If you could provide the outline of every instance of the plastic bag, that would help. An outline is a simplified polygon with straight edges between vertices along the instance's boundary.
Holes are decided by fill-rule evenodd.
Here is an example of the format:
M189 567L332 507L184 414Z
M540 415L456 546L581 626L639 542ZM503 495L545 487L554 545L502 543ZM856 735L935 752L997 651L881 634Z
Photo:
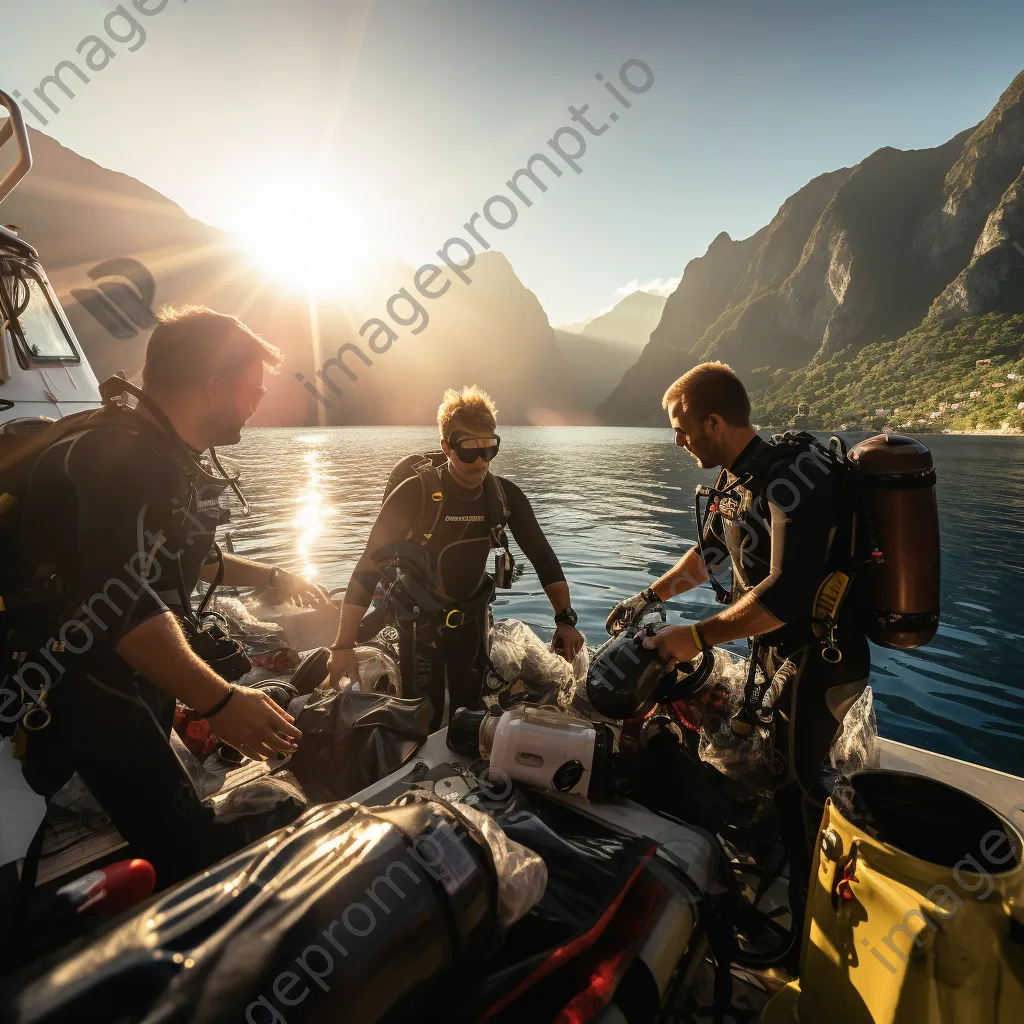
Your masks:
M56 792L50 799L50 803L78 815L81 819L106 817L105 813L80 775L76 771L61 789ZM109 817L106 822L109 826Z
M354 648L361 683L353 684L349 679L347 685L338 686L342 689L351 688L357 692L369 693L374 692L401 696L401 687L399 667L395 659L376 646L358 646Z
M732 719L742 706L747 674L747 662L719 653L711 680L714 690L714 702L707 702L700 716L698 750L699 758L725 775L756 791L769 792L772 787L772 766L775 756L774 746L770 727L755 726L747 736L741 736L734 732L731 723ZM757 669L758 680L763 680L763 674Z
M488 636L488 657L490 663L485 678L486 687L493 693L509 688L518 683L529 690L547 695L549 703L557 703L566 710L571 706L578 692L583 692L589 668L590 654L585 642L571 663L555 652L526 624L517 619L503 619L495 622Z
M839 774L848 775L869 767L877 767L880 762L880 745L874 708L872 687L868 685L854 704L849 708L843 722L841 731L833 743L829 757L830 764Z
M275 623L259 619L252 609L262 606L252 598L248 604L237 597L216 593L209 605L209 610L218 612L231 620L230 625L239 627L237 632L243 635L254 634L283 634L282 627Z
M481 832L489 847L497 875L498 897L497 919L500 927L507 928L525 916L542 898L546 890L548 877L546 865L540 856L508 837L491 816L463 802L454 802L449 805Z

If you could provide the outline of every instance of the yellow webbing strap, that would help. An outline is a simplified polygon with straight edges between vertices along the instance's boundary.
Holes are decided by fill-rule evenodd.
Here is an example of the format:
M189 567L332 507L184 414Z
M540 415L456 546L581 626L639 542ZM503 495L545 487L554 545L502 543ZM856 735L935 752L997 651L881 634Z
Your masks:
M850 577L839 571L835 571L826 577L818 589L812 606L812 629L819 639L823 638L834 623L844 596L850 583Z

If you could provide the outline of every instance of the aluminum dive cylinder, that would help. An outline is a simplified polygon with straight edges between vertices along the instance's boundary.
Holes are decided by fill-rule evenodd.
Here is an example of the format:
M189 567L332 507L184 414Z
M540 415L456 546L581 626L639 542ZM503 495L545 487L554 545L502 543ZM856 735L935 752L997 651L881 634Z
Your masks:
M867 529L874 549L867 564L858 570L858 584L868 638L884 648L914 649L930 642L938 629L940 602L940 543L935 485L936 479L931 453L920 440L896 434L881 434L867 439L851 448L848 455L863 500L860 529Z

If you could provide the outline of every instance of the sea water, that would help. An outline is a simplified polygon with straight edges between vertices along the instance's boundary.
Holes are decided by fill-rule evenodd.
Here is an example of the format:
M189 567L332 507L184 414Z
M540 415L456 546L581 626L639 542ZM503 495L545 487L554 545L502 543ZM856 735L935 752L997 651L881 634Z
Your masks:
M872 674L882 735L1019 775L1024 768L1024 438L927 435L937 468L942 545L942 618L937 637L917 651L872 650ZM647 587L695 541L693 487L715 479L676 446L668 429L504 427L494 470L523 488L566 573L581 629L593 645L605 638L604 621L614 601ZM222 452L239 470L253 512L230 525L236 552L306 574L331 589L345 586L366 541L390 468L405 455L438 447L434 428L349 428L248 430L239 446ZM547 638L552 630L551 608L535 574L528 566L522 578L496 601L495 616L521 618ZM669 604L670 621L689 623L712 614L718 607L706 585Z

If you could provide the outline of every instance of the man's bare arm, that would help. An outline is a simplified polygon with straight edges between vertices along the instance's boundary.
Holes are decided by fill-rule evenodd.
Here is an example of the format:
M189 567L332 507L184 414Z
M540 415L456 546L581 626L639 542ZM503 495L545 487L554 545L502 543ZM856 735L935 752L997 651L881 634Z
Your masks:
M696 545L688 551L672 568L655 582L652 588L660 600L667 601L700 585L708 580L708 573Z
M194 710L198 711L215 706L227 693L230 685L192 651L176 618L169 610L147 619L124 635L116 646L116 652L137 672L159 688Z
M408 495L400 492L406 487L413 486L419 491L419 480L411 480L397 486L385 502L371 530L365 547L354 569L345 593L338 630L331 653L329 672L332 685L338 686L344 676L355 682L359 680L358 665L352 649L357 643L359 626L371 602L382 567L375 557L383 548L408 538L409 528L400 509Z
M217 714L210 716L211 725L217 734L248 756L257 759L293 753L301 733L293 724L293 719L261 691L231 685L216 673L191 650L177 621L171 612L166 611L144 621L124 635L116 646L116 652L136 671L154 685L195 711L202 713L214 708L230 693L230 699Z
M273 571L275 567L230 553L223 553L224 567L223 586L251 587L257 590L263 590L270 586ZM325 589L297 574L280 570L272 592L280 599L313 604L320 603L329 599ZM214 583L218 570L218 561L203 566L199 577L208 584Z
M758 602L755 594L748 592L721 612L697 624L698 628L709 645L716 645L726 643L730 641L765 634L778 628L784 624L777 619Z

